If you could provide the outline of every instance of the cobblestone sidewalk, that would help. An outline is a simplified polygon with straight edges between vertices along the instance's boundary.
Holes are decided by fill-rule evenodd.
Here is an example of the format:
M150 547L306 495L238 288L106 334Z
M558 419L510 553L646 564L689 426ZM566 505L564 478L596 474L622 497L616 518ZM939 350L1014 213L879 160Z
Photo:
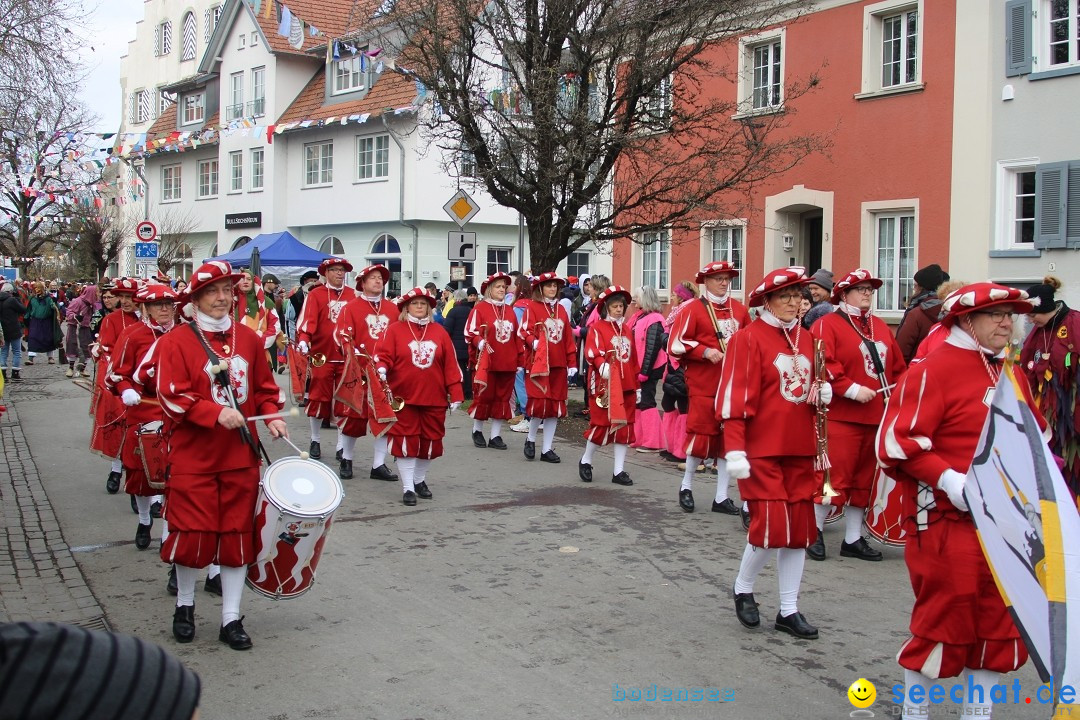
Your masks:
M10 393L6 393L7 411L0 420L0 504L3 508L4 523L0 538L0 622L25 620L62 622L103 629L107 627L102 609L88 587L64 537L40 478L18 418L18 410Z

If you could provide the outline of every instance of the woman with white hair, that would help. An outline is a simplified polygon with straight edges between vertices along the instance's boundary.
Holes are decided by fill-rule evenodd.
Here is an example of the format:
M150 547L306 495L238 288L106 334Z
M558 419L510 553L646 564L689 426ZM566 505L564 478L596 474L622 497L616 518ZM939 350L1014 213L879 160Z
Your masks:
M661 305L656 290L649 286L641 286L634 294L632 304L638 308L638 313L632 320L632 329L636 353L641 363L638 378L642 395L637 405L634 446L640 452L656 452L664 447L660 416L656 400L657 383L663 376L666 367L667 357L664 340L663 316L660 311Z

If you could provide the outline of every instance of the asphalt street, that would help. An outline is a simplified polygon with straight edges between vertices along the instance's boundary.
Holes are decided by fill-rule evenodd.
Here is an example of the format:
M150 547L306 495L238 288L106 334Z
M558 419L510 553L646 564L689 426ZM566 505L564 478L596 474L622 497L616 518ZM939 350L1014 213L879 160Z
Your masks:
M827 529L828 561L806 563L799 608L820 631L819 641L801 641L771 629L778 604L774 561L762 573L755 590L764 621L758 630L745 630L735 618L730 591L746 539L738 518L708 512L716 479L699 473L694 487L699 511L687 515L676 504L680 473L655 455L630 452L631 488L610 484L611 451L598 452L593 485L580 483L575 469L584 441L579 437L557 439L562 465L525 461L521 451L525 435L503 432L510 450L476 449L470 440L471 420L462 413L449 419L446 455L433 463L428 480L435 497L412 508L402 506L400 484L367 479L372 439L358 441L355 466L311 591L296 599L273 602L246 590L241 610L255 647L238 653L218 641L220 599L197 590L197 637L191 645L178 645L171 636L172 598L165 593L167 567L158 560L157 525L150 551L134 548L136 521L126 496L105 494L108 462L89 452L88 394L49 366L33 366L7 393L32 458L19 458L39 475L66 544L109 627L160 643L201 674L203 719L294 720L301 718L837 718L851 716L847 687L861 676L877 685L876 717L898 717L891 688L904 678L893 657L905 637L912 596L900 548L885 548L883 563L838 558L843 524ZM1049 706L1022 703L1039 683L1030 663L1015 675L1024 689L1020 705L998 708L995 718L1044 718ZM653 689L704 688L703 696L729 698L728 702L631 700L639 690L648 697ZM50 595L15 618L56 619ZM290 433L302 448L308 443L306 418L289 418ZM944 702L930 717L958 717L959 707ZM333 466L333 433L324 430L323 452ZM281 442L269 444L272 459L295 453ZM14 563L10 553L0 555L0 582ZM9 462L7 484L20 484ZM6 514L9 533L19 516Z

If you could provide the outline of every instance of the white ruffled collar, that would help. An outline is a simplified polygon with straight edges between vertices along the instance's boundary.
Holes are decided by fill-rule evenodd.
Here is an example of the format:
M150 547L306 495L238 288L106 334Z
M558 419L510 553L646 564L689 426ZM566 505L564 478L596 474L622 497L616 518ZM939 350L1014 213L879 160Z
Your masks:
M205 331L218 332L225 332L232 326L232 317L228 314L219 319L213 318L196 309L195 314L195 318L198 326Z
M767 309L763 309L761 312L760 317L765 323L775 327L790 330L794 329L799 323L798 316L788 323L781 322L777 316L776 316Z

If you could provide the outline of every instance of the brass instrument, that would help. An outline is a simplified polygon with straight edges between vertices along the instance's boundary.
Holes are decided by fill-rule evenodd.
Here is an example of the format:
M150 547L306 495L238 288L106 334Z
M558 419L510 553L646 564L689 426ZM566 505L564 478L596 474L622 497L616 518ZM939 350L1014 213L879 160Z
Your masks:
M321 367L327 362L327 358L325 354L317 352L318 353L312 353L309 357L309 362L311 366L316 368Z
M814 391L810 396L816 399L815 406L815 425L817 444L817 452L815 460L815 470L823 470L823 479L822 496L826 498L834 497L838 495L831 485L830 478L830 472L831 464L828 457L827 419L828 409L820 401L820 388L826 382L825 351L824 341L820 339L814 339Z
M403 398L394 395L387 380L376 371L375 376L379 379L380 387L392 409L396 413L403 409L406 404ZM374 360L371 356L361 352L357 356L368 359L374 366Z
M601 377L598 370L596 374L598 380L598 387L602 388L597 394L596 403L599 408L607 410L610 406L610 381ZM610 360L606 360L608 355L614 355L615 350L610 350L605 353L605 360L609 367L609 376L614 369Z

